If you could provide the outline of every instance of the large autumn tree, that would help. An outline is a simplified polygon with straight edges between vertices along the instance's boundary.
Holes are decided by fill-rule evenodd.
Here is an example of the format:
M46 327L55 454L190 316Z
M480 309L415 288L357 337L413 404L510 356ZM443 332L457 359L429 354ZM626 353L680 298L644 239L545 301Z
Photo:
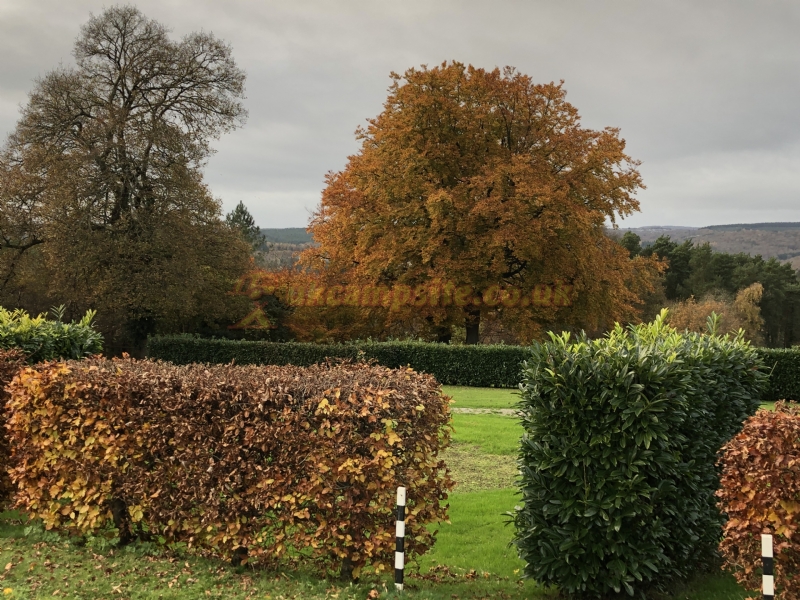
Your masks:
M402 319L428 322L430 334L446 341L453 326L465 326L467 343L477 343L481 319L498 318L524 342L550 326L579 327L595 330L615 321L634 318L641 289L647 288L656 264L631 257L628 251L605 234L606 225L639 209L635 194L643 186L636 162L625 153L625 142L614 127L597 131L582 127L577 109L566 101L563 84L537 84L511 67L489 71L455 62L431 68L410 69L403 75L394 74L383 112L356 133L362 145L343 171L329 174L320 205L309 226L317 245L305 252L302 262L331 281L415 288L439 282L443 286L469 286L477 292L469 304L411 302L403 310L383 311L387 325ZM486 301L486 289L520 290L525 298L540 284L560 286L569 293L570 301L544 304Z
M116 6L88 20L74 46L75 67L57 67L37 81L17 125L0 153L0 283L3 303L39 310L50 303L65 304L77 313L92 305L106 334L121 347L137 349L150 332L200 328L240 317L242 307L227 294L235 278L248 268L249 246L221 218L221 207L203 181L202 167L212 151L210 141L241 124L246 114L242 104L245 74L235 63L229 46L209 33L194 33L173 41L167 29L130 6Z

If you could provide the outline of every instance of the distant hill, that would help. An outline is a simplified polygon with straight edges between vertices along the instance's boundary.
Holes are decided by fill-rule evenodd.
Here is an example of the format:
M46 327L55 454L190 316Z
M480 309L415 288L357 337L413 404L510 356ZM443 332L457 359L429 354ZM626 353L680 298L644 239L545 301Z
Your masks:
M708 227L703 228L718 231L729 231L752 230L780 231L787 230L800 230L800 222L775 222L773 223L737 224L708 226Z
M690 238L695 244L709 243L714 250L729 253L746 253L754 256L759 255L765 258L774 257L782 261L791 263L795 269L800 268L800 223L790 222L764 223L719 225L700 228L660 226L620 229L621 233L632 231L641 237L643 245L651 243L662 235L669 235L672 240L680 242Z
M306 244L311 242L312 238L305 228L261 228L260 230L268 242L292 244Z
M680 226L656 226L633 228L620 228L619 235L627 231L632 231L641 237L643 246L653 242L661 235L668 235L674 241L681 242L689 238L696 244L709 243L714 250L722 252L735 253L743 252L754 256L759 254L765 258L775 257L782 261L790 263L796 269L800 269L800 222L780 222L776 223L762 223L718 225L699 228ZM312 238L304 228L261 228L271 248L263 256L264 266L271 268L279 268L293 264L296 253L312 243Z

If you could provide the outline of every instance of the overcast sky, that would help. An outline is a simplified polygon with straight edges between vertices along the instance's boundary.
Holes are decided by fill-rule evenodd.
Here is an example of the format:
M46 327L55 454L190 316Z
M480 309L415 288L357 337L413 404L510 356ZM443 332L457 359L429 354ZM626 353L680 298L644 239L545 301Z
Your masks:
M231 43L237 63L247 72L248 124L220 140L206 171L207 182L228 211L242 199L262 227L305 226L319 199L326 171L341 169L357 148L353 130L381 111L391 72L452 59L486 68L511 64L540 82L564 80L570 102L579 109L585 127L619 126L632 156L642 161L641 170L647 189L639 193L642 211L622 222L623 226L670 225L697 226L741 222L800 221L800 2L716 0L610 1L540 0L248 0L145 0L134 3L144 14L169 26L177 37L202 28ZM60 64L73 65L72 46L82 24L112 3L99 0L0 0L0 135L11 131L35 79Z

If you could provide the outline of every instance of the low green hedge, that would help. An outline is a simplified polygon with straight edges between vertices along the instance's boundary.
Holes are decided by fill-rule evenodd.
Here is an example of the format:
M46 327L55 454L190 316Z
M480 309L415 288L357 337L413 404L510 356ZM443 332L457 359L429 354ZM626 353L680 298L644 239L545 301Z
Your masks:
M306 343L251 341L212 339L178 335L151 337L148 342L148 354L151 358L164 360L178 364L203 363L269 364L306 366L321 362L328 358L357 358L361 351L366 358L376 359L379 364L393 368L410 365L415 370L432 374L443 384L483 387L516 388L521 379L521 362L530 357L530 350L525 347L502 345L463 346L418 342L366 342L326 345ZM757 352L770 372L770 385L761 401L773 401L781 399L800 400L800 348L784 349L757 348Z
M613 330L608 336L594 340L562 334L543 344L535 344L526 363L519 408L524 432L519 455L521 499L513 517L516 526L515 545L526 564L525 575L546 586L555 585L568 596L582 599L607 598L620 593L650 598L650 590L667 591L675 582L689 579L698 569L714 564L724 520L714 497L719 484L716 462L719 450L758 408L767 377L761 357L743 339L677 332L664 323L665 310L652 324Z
M463 346L409 341L395 342L365 342L325 345L309 343L208 339L186 336L156 336L148 339L148 357L178 364L203 363L269 364L306 366L324 361L328 358L339 359L375 359L378 364L391 368L410 366L417 371L432 374L441 384L481 387L516 387L521 379L521 363L531 354L527 347L498 345L479 345Z
M758 352L770 373L769 386L762 398L763 401L789 400L800 401L800 346L789 349L777 349L759 348Z

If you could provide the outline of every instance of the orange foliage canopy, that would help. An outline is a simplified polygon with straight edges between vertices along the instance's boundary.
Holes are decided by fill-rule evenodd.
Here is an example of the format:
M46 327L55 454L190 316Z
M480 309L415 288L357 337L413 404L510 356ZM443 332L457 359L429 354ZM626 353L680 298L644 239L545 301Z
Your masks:
M482 316L500 316L525 341L538 334L543 326L558 324L594 329L635 316L638 292L649 288L657 262L630 259L627 251L605 235L605 224L639 209L634 194L643 186L636 162L626 155L618 129L593 130L581 127L577 109L567 102L562 84L534 84L531 78L509 67L487 71L455 62L432 68L410 69L403 75L394 74L383 112L356 133L363 145L343 171L329 174L321 203L309 227L318 246L303 252L301 263L323 274L327 282L416 287L438 282L471 287L478 291L469 305L411 302L404 311L382 312L388 323L398 320L425 321L433 331L466 324L468 341L477 341L477 328ZM537 284L568 286L571 304L486 306L481 293L497 285L501 291L511 286L529 295Z

